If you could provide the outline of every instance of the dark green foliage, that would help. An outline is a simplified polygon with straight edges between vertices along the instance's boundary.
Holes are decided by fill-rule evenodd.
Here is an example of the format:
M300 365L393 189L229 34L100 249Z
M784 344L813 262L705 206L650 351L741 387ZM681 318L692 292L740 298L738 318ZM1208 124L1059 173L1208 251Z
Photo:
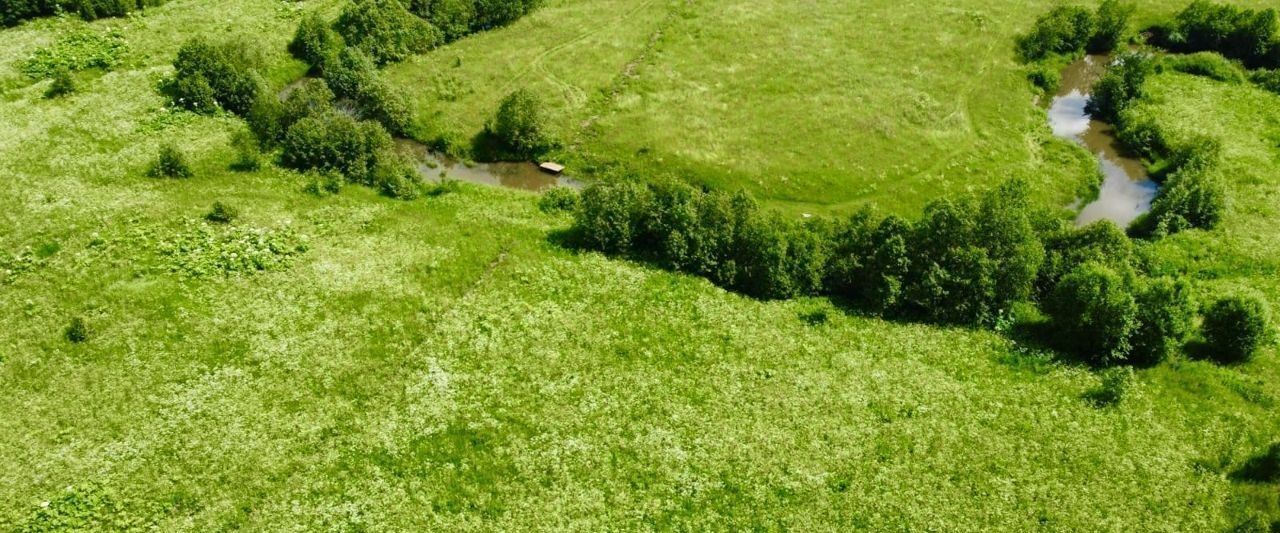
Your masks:
M1087 112L1095 118L1113 124L1119 121L1122 113L1134 102L1145 95L1146 78L1154 72L1154 64L1150 57L1141 53L1129 53L1120 56L1094 87L1094 91L1086 108Z
M1156 39L1159 44L1174 51L1185 52L1216 51L1227 57L1240 60L1252 68L1271 68L1280 67L1280 40L1278 40L1277 13L1274 9L1251 10L1223 4L1216 4L1202 0L1197 0L1177 15L1173 24Z
M262 150L259 140L249 131L241 130L234 133L231 139L231 145L236 154L230 169L245 172L251 172L261 169Z
M1280 94L1280 68L1272 70L1259 70L1252 73L1250 79L1253 83L1265 90L1278 94Z
M73 317L64 332L65 339L72 343L81 343L86 342L89 338L90 332L86 321L81 317Z
M1185 280L1165 277L1148 280L1136 295L1138 310L1137 318L1138 326L1133 335L1133 350L1129 357L1130 361L1136 364L1151 365L1163 361L1185 343L1192 331L1198 307L1191 285Z
M457 40L471 33L476 22L476 2L472 0L410 0L410 10L417 15L427 20L440 29L446 42Z
M1138 112L1135 108L1131 107L1120 113L1119 120L1116 124L1116 132L1117 138L1123 146L1137 154L1150 159L1157 159L1164 156L1168 149L1168 143L1163 131L1156 120L1149 115Z
M101 18L122 16L138 10L163 4L165 0L0 0L0 26L12 26L24 20L64 13L76 14L86 20L93 20Z
M348 45L364 51L378 64L383 64L402 61L412 55L428 51L442 42L443 37L440 31L425 20L415 16L398 0L352 0L343 11L335 23L335 28Z
M494 121L489 127L491 134L513 155L520 157L537 157L550 148L551 142L541 101L534 93L524 89L520 89L510 94L502 101Z
M227 224L233 222L239 215L239 211L234 207L217 200L213 205L209 213L205 214L205 219L211 222L221 224Z
M1218 361L1225 363L1237 363L1251 360L1262 347L1271 341L1270 309L1266 301L1257 296L1249 294L1238 294L1221 298L1208 307L1204 314L1203 334L1209 350Z
M1061 279L1084 264L1092 262L1102 264L1117 272L1127 275L1132 269L1134 251L1132 242L1120 228L1110 221L1101 220L1079 228L1065 227L1054 230L1046 234L1043 240L1046 253L1044 264L1038 275L1037 287L1040 294L1045 297L1056 287Z
M302 20L289 47L289 51L295 57L315 67L324 65L338 54L344 46L342 38L334 29L317 14L312 13Z
M45 98L50 99L57 98L74 93L77 89L73 75L69 70L62 70L55 74L52 82L44 94Z
M1188 55L1172 56L1165 61L1172 70L1188 74L1205 77L1219 81L1234 83L1242 83L1245 79L1245 73L1241 67L1216 52L1200 52Z
M380 159L392 145L392 139L383 128L374 122L360 121L336 112L329 112L302 118L286 132L283 143L282 166L299 170L317 170L339 172L351 182L374 186L374 171Z
M219 44L213 44L198 36L188 41L180 48L174 63L176 75L166 83L166 90L172 98L174 104L197 112L210 113L220 109L242 116L250 112L261 92L265 92L264 84L256 70L259 60L246 44L238 41Z
M266 91L261 91L255 99L248 112L245 116L249 129L255 135L261 146L269 148L277 146L283 138L285 130L282 125L282 121L284 114L284 107L276 95Z
M1221 143L1215 139L1201 136L1196 136L1176 149L1170 159L1171 173L1166 179L1149 212L1134 223L1133 230L1136 234L1159 237L1194 228L1211 229L1221 222L1227 208L1227 193L1225 184L1218 176L1215 169L1221 157Z
M163 144L160 149L157 159L148 170L148 176L162 178L184 179L192 177L194 173L186 155L172 144Z
M821 291L827 257L826 244L819 234L800 221L784 219L779 215L759 212L747 219L738 236L733 259L738 268L733 288L751 296L778 299L817 294Z
M1029 300L1033 295L1037 276L1045 260L1046 253L1033 224L1034 215L1029 186L1025 181L1014 180L1006 182L981 197L978 209L975 245L984 248L987 257L993 265L995 286L991 308L996 311L1007 311L1014 303Z
M40 79L52 77L63 72L76 72L93 69L111 70L128 50L123 37L118 31L100 32L86 29L72 32L59 38L54 44L37 50L31 57L20 63L19 67L23 74L32 79Z
M1094 54L1102 54L1111 52L1120 46L1129 34L1130 19L1135 9L1132 5L1115 0L1104 0L1100 5L1095 16L1095 30L1087 45L1087 52Z
M481 31L504 26L518 19L525 14L535 9L541 4L541 0L474 0L475 17L472 27L473 31Z
M1053 54L1076 54L1085 49L1094 34L1096 24L1094 14L1079 6L1059 6L1039 18L1029 33L1018 38L1017 49L1022 58L1027 61L1035 61Z
M578 209L580 195L577 191L569 187L557 186L546 190L539 199L538 204L539 208L542 212L551 214L558 213L574 212Z
M957 323L977 323L991 315L995 288L994 265L978 245L977 234L977 206L970 198L956 200L944 199L935 201L926 206L923 218L915 227L910 241L912 271L905 288L906 303L914 313L933 321Z
M1058 68L1053 66L1037 64L1027 74L1027 79L1044 93L1049 94L1055 92L1061 84L1061 75Z
M575 222L575 229L582 240L582 244L588 248L611 254L628 254L632 251L637 232L644 220L652 201L652 194L648 187L637 183L623 182L609 185L595 185L587 188L582 194L580 207Z
M398 157L388 156L382 156L378 161L373 171L372 184L384 195L391 198L403 200L412 200L421 196L423 192L423 186L421 178L416 169L411 163Z
M1062 278L1044 303L1044 310L1051 317L1055 329L1054 333L1065 347L1076 351L1094 363L1107 364L1125 360L1131 348L1131 337L1137 327L1137 304L1123 276L1103 264L1091 262L1078 267Z
M337 96L352 100L359 108L363 117L379 122L391 132L395 134L406 134L412 119L407 98L401 91L395 89L383 80L373 60L365 53L353 48L347 48L342 51L334 61L330 61L324 68L325 78Z
M288 131L294 124L305 118L334 111L335 96L325 79L305 79L295 87L286 96L278 118L279 127L284 131Z

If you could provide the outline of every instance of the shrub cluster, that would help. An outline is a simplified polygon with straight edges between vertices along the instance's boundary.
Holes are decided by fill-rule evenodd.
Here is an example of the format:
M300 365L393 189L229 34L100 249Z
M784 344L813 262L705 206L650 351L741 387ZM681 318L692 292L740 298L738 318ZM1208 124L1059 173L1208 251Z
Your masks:
M1179 52L1216 51L1227 57L1240 60L1252 68L1280 68L1280 29L1277 25L1277 14L1276 9L1252 10L1224 4L1217 4L1202 0L1196 0L1176 16L1172 23L1155 28L1155 42L1168 49Z
M54 15L62 13L74 13L86 20L123 16L134 11L163 4L165 0L0 0L0 25L11 26L28 19Z
M1199 76L1230 83L1242 83L1246 78L1244 70L1232 61L1215 52L1198 52L1193 54L1172 56L1165 60L1164 64L1173 70L1184 73Z
M371 58L363 52L354 48L344 48L333 61L325 63L322 68L326 79L337 96L354 102L364 117L379 122L389 131L394 134L407 134L412 119L407 96L384 81Z
M542 0L408 0L409 8L413 13L427 20L440 29L446 41L453 41L471 33L504 26L516 20L539 6Z
M1213 138L1205 136L1195 136L1173 149L1167 159L1167 170L1163 185L1152 204L1151 210L1133 223L1131 230L1136 235L1160 237L1194 228L1212 229L1220 223L1227 209L1227 193L1225 184L1219 177L1216 170L1221 157L1221 143Z
M164 89L170 96L174 104L196 112L211 113L221 109L242 116L249 114L256 101L266 93L265 83L257 72L258 58L246 43L235 41L215 44L196 36L182 45L174 62L175 76L165 82Z
M951 324L992 325L1019 303L1040 301L1054 331L1052 341L1099 364L1155 364L1183 345L1192 331L1197 306L1190 284L1182 279L1145 277L1139 272L1133 244L1123 231L1107 220L1078 228L1030 205L1025 184L1015 180L985 193L937 200L914 222L895 216L879 218L866 209L844 219L790 219L762 210L748 195L703 190L673 181L644 184L621 182L592 185L581 193L572 232L582 247L652 262L669 269L703 276L721 286L763 299L823 294L837 297L858 308L885 316Z
M1118 47L1128 35L1133 7L1115 0L1104 0L1095 13L1079 6L1066 5L1058 7L1037 19L1031 31L1019 37L1016 43L1018 52L1025 61L1037 61L1053 54L1076 55L1087 51L1091 53L1106 53Z
M1140 53L1129 53L1123 55L1116 60L1094 87L1091 97L1085 109L1092 116L1100 120L1114 124L1120 122L1122 113L1136 101L1144 96L1146 79L1154 72L1154 63L1150 56Z
M441 32L429 22L411 13L400 0L351 0L335 22L335 28L349 46L360 49L380 64L402 61L412 55L427 51L441 43L443 39Z

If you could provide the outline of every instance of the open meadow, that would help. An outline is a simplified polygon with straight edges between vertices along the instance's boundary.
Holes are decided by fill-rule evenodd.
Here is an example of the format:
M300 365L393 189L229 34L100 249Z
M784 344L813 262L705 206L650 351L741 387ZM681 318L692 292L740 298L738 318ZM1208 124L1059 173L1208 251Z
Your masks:
M186 38L246 39L260 55L262 79L277 91L309 71L287 48L306 14L337 18L346 0L176 0L123 17L86 22L69 15L0 28L0 470L0 531L447 531L636 530L1223 531L1280 524L1280 488L1240 472L1280 434L1280 360L1273 342L1247 362L1227 365L1182 353L1133 372L1121 402L1095 401L1109 374L1001 326L990 328L883 319L828 297L757 300L688 274L563 244L575 215L539 209L539 194L463 183L405 202L354 184L335 194L311 194L313 176L266 163L256 170L230 169L245 121L229 113L199 114L177 109L159 90ZM913 219L930 200L1023 178L1035 201L1060 208L1086 194L1097 179L1092 154L1053 136L1013 43L1054 1L549 0L520 19L387 65L381 74L409 98L415 140L468 147L511 91L524 87L543 99L558 145L550 154L584 180L671 176L716 190L748 190L766 207L788 214L848 214L865 205ZM1231 198L1221 224L1135 244L1144 272L1189 278L1203 299L1246 287L1280 310L1280 93L1166 70L1153 74L1138 109L1174 137L1207 132L1222 142L1222 175ZM74 94L46 99L50 83L24 73L28 60L71 34L113 35L112 65L76 72ZM177 144L190 160L191 179L160 179L147 174L161 144ZM1174 15L1184 4L1141 0L1134 18L1140 26ZM232 225L205 221L215 200L237 208ZM83 342L68 341L78 319L85 329Z

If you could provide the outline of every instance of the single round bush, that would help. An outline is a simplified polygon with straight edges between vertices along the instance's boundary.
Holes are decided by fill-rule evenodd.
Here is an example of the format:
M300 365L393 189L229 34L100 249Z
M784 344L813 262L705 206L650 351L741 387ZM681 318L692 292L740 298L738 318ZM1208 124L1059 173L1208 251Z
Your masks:
M319 67L336 57L344 46L342 37L335 32L330 25L317 14L313 13L304 18L300 23L293 39L290 43L288 49L293 56L315 67Z
M1136 364L1151 365L1163 361L1182 346L1192 332L1198 306L1190 283L1183 279L1165 277L1149 280L1137 295L1138 312L1137 317L1138 325L1133 336L1133 350L1128 360Z
M580 195L577 191L569 187L557 186L546 190L539 199L538 204L540 210L545 213L558 213L573 212L578 208Z
M194 173L186 155L172 144L163 144L160 149L158 157L149 170L148 175L152 177L182 179L193 177Z
M239 217L239 211L234 207L217 200L213 205L210 212L205 215L205 219L212 223L223 224L229 224Z
M1087 46L1088 53L1101 54L1110 52L1120 46L1129 34L1130 19L1135 9L1133 5L1114 0L1104 0L1099 6L1095 16L1095 28Z
M166 85L166 89L175 104L194 111L208 113L223 109L240 116L245 116L265 89L265 83L255 70L261 62L258 52L242 41L236 41L214 44L201 37L195 37L184 43L180 49L174 62L175 75Z
M1104 265L1090 262L1080 266L1062 279L1044 304L1045 311L1051 318L1056 334L1066 346L1075 350L1095 363L1108 364L1126 360L1131 348L1131 337L1137 327L1137 304L1123 277Z
M1257 353L1271 338L1270 324L1271 318L1269 306L1262 298L1254 295L1239 294L1222 298L1213 303L1205 312L1203 324L1203 334L1211 352L1218 361L1226 363L1246 362L1252 359Z
M68 95L73 94L77 89L73 75L70 70L63 69L55 73L51 84L44 94L45 98L50 99L58 98Z
M504 147L514 155L522 157L537 157L552 147L541 100L533 93L525 89L520 89L508 95L502 102L492 125L491 132Z
M73 317L64 332L65 338L72 343L81 343L86 342L89 338L90 332L86 321L81 317Z
M400 0L352 0L343 11L335 23L335 28L349 46L358 48L369 54L379 65L402 61L412 55L428 51L443 41L442 33L428 22L410 13Z

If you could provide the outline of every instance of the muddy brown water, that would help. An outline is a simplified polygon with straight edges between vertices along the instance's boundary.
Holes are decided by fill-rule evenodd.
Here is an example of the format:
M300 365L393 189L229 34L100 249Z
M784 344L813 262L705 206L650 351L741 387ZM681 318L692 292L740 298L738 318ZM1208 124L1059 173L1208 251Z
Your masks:
M580 190L586 185L582 182L563 175L552 174L542 170L538 165L528 162L469 163L447 157L431 151L427 145L410 138L396 137L395 141L398 151L412 158L419 173L425 180L435 183L450 180L536 192L559 186ZM280 100L284 100L311 77L304 77L287 85L278 93ZM340 112L359 118L359 111L351 102L340 101L335 104Z
M1063 72L1059 89L1047 107L1048 119L1054 135L1078 143L1095 155L1104 178L1097 199L1083 206L1076 220L1077 225L1084 225L1099 220L1111 220L1124 228L1142 214L1149 211L1158 189L1157 184L1150 179L1145 167L1140 160L1128 154L1116 139L1114 126L1094 119L1085 110L1093 87L1105 71L1111 60L1108 56L1091 55L1068 66Z

